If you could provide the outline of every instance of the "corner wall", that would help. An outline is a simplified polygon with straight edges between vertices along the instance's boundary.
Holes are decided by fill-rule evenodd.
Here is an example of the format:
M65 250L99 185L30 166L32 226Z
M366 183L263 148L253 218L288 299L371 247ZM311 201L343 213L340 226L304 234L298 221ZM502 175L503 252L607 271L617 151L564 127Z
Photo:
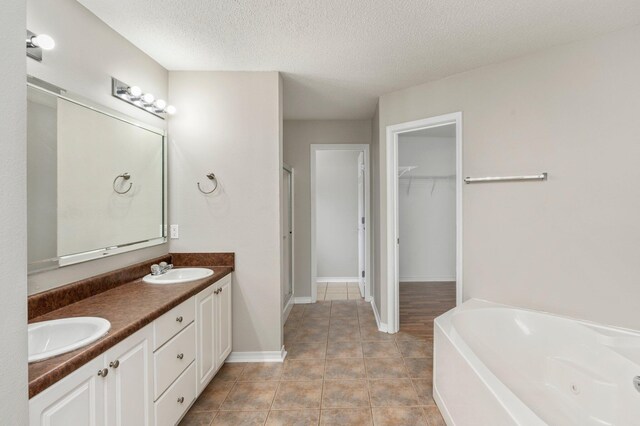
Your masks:
M0 138L2 142L2 154L0 158L0 180L2 184L2 203L0 207L0 223L2 227L2 237L0 241L0 268L3 272L1 283L0 311L2 315L2 329L0 337L3 347L0 356L0 422L9 425L24 425L28 424L27 359L27 310L26 306L27 288L26 266L27 262L26 205L26 97L25 74L25 1L11 1L3 5L0 17L0 69L4 84L2 101L0 105Z
M43 52L43 62L38 62L23 55L27 65L27 73L102 105L159 128L165 128L167 122L111 96L111 75L128 83L137 85L160 98L167 99L168 87L168 71L74 0L39 1L29 0L27 4L27 28L33 32L49 34L55 39L56 45L53 50ZM30 275L28 281L29 294L32 294L168 253L168 244L155 246L88 262ZM23 74L22 86L26 85L26 78ZM171 100L180 110L180 105Z
M284 120L284 162L294 168L294 294L296 298L306 298L311 297L311 209L310 186L310 144L370 144L372 127L371 120Z
M382 295L387 291L386 272L386 129L388 125L459 111L463 113L463 167L465 176L493 176L549 172L548 182L518 182L464 186L463 205L464 299L478 298L631 328L640 329L636 308L640 293L639 235L640 199L638 195L640 144L640 95L640 55L640 25L597 38L561 46L524 57L385 95L380 98L380 176L381 224L379 230ZM383 315L386 320L386 305L382 301Z
M278 72L242 72L172 71L169 75L170 99L181 108L169 123L169 214L172 224L179 224L179 239L170 240L171 252L236 252L233 290L233 352L281 351L282 346L280 202L281 174L281 80ZM199 181L206 191L212 186L205 175L212 172L218 177L219 188L213 195L203 195L195 184Z

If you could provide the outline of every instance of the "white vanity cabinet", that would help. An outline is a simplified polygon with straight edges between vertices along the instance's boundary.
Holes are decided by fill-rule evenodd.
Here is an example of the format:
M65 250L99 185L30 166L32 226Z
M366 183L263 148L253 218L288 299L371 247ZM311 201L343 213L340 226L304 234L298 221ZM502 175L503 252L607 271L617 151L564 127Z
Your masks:
M29 409L30 425L70 426L133 425L153 426L151 388L152 359L151 354L151 326L149 325L135 333L49 388L37 395L29 401Z
M216 348L217 360L217 365L216 370L220 368L232 350L232 285L231 275L228 275L217 283L219 287L216 305L216 323L214 328L217 335L216 340L217 344Z
M102 356L89 362L49 388L29 400L29 426L101 426L105 425L105 392L104 377L97 375L98 371L103 371L104 365Z
M104 364L110 371L105 378L106 388L106 425L131 426L153 426L152 393L151 380L153 372L152 343L152 327L149 325L108 350L104 355Z
M29 400L29 426L120 426L133 425L137 426L174 425L178 422L220 368L231 351L232 341L232 316L231 274L218 281L159 317L154 321Z
M197 354L196 359L197 385L197 396L201 393L223 364L230 353L232 345L231 328L232 297L231 292L231 275L227 275L212 286L207 288L196 295Z

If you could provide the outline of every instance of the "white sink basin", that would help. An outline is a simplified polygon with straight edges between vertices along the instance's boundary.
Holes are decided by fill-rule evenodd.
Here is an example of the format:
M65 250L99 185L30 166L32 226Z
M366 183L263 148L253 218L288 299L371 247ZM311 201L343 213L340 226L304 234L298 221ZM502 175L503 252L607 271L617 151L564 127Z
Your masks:
M111 326L110 322L106 319L95 317L77 317L63 319L39 322L28 325L28 362L32 362L44 360L61 354L69 352L87 345L97 340L106 334Z
M175 268L177 269L172 269L165 273L160 275L152 275L150 274L143 277L143 281L150 284L162 284L160 285L183 283L201 279L211 276L214 272L213 270L206 268Z

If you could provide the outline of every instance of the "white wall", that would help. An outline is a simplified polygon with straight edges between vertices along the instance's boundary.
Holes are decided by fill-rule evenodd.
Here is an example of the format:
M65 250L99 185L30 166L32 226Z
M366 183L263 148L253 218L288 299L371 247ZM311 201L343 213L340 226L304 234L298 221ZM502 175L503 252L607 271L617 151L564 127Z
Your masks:
M2 315L2 329L0 337L3 346L0 357L0 422L9 425L26 425L28 420L27 411L28 392L27 387L27 314L26 303L27 291L26 268L27 258L26 209L26 106L24 29L25 25L25 1L13 1L4 3L0 15L0 74L5 85L0 106L0 137L2 148L0 159L0 181L2 185L2 202L0 206L0 223L2 230L0 241L0 270L2 270L0 308Z
M233 352L276 351L282 348L281 328L280 245L280 182L281 178L280 121L280 78L278 72L170 72L170 98L181 109L169 124L169 179L171 223L179 225L180 239L170 240L171 252L236 252L236 270L234 274L233 313ZM219 180L219 190L211 196L205 196L198 191L196 183L201 182L205 188L211 187L205 175L214 172Z
M549 172L548 182L525 182L463 186L463 261L464 299L474 297L567 315L640 330L640 318L636 311L640 295L638 254L640 245L640 198L638 194L640 146L640 95L640 55L640 25L593 39L561 46L517 59L382 96L380 100L380 165L382 212L380 234L382 260L386 258L386 223L385 130L388 125L459 111L463 111L463 164L465 177ZM386 294L386 266L382 264L382 294Z
M320 281L324 278L347 278L358 279L358 185L359 166L358 159L359 151L317 151L316 156L316 246L317 275Z
M54 50L44 52L44 60L40 62L26 58L27 73L95 102L157 127L166 128L166 122L111 96L111 75L128 83L137 85L161 98L167 99L168 87L168 71L161 66L74 0L59 0L55 1L27 0L27 28L36 33L50 34L57 42ZM138 262L168 253L168 244L148 248L29 276L29 294L34 293ZM179 104L172 102L179 109Z
M399 136L398 153L399 166L418 166L399 179L398 201L399 205L399 230L401 243L399 247L399 274L401 282L418 281L455 281L456 269L456 255L455 160L455 137L444 137L416 136L409 134ZM413 176L449 176L452 178L430 180L410 179Z
M284 162L293 167L295 180L294 187L295 194L294 217L295 226L294 237L295 250L294 269L294 284L296 297L311 297L311 209L310 186L310 144L369 144L371 140L372 125L370 120L284 120Z

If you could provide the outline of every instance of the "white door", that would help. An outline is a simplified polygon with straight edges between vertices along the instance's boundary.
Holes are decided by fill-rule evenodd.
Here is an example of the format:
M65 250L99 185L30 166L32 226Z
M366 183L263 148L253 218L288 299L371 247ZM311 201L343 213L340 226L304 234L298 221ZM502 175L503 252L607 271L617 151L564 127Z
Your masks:
M104 372L104 358L100 356L86 364L45 391L29 400L29 425L34 426L46 425L51 426L101 426L105 424L105 417L104 413L105 405L105 381L108 377L98 375L99 371Z
M196 295L196 350L197 355L196 359L197 381L196 390L198 395L201 393L216 373L217 369L216 360L216 313L217 295L215 292L216 285L212 285L207 288Z
M152 425L153 403L151 392L152 362L152 326L148 325L106 352L104 359L109 371L106 382L107 386L106 395L106 425L122 426L126 425L137 426Z
M365 246L365 230L367 225L365 222L365 184L365 172L364 153L360 152L358 159L358 242L358 257L359 271L358 271L360 295L363 297L365 294L365 269L366 265Z
M232 348L232 279L230 274L223 279L218 291L216 304L217 340L217 365L221 366L231 352Z
M286 167L282 171L283 176L282 201L281 210L282 208L282 235L283 250L282 265L282 307L285 309L293 295L293 259L292 246L293 242L292 227L292 171Z

